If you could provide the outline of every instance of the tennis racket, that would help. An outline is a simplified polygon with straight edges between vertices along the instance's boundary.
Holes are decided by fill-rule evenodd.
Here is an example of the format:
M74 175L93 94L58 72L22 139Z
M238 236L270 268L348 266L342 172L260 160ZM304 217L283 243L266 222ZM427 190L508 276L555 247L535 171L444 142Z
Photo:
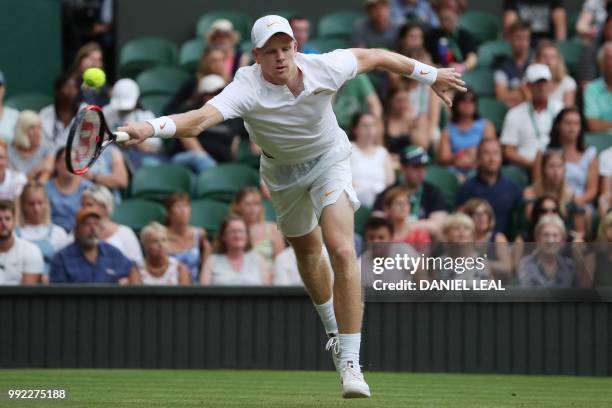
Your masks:
M94 105L88 105L78 112L70 129L67 141L65 158L68 170L74 174L81 175L87 172L104 150L113 143L118 142L123 142L129 140L129 134L125 132L111 132L106 122L101 107Z

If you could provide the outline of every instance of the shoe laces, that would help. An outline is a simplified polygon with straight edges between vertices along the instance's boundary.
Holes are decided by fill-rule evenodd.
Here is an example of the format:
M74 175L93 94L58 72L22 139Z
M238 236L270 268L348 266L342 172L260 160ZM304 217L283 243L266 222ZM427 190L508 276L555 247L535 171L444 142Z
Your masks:
M339 339L337 336L331 336L328 340L326 344L325 348L328 352L331 349L334 354L339 354L340 350Z

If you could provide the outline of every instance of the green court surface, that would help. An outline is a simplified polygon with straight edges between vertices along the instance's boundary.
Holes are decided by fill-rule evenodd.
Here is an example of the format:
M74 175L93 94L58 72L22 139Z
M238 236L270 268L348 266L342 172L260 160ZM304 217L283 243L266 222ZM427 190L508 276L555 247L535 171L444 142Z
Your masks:
M388 373L367 372L366 377L374 394L370 400L341 400L338 380L334 372L191 370L65 369L18 369L13 370L0 370L1 407L220 407L429 407L433 408L522 407L526 408L547 407L595 408L612 407L612 378L541 376ZM62 401L37 401L29 400L9 401L6 395L8 388L35 389L69 388L69 399Z

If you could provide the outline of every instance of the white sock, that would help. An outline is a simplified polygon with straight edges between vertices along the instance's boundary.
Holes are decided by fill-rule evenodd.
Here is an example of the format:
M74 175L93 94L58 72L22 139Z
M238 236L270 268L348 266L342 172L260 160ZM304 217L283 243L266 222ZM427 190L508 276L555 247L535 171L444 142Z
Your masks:
M314 306L317 311L324 326L325 330L327 334L333 333L337 333L338 331L334 310L333 301L333 295L328 301L320 305L314 304Z
M352 362L354 368L359 368L360 345L361 339L361 333L348 334L344 334L340 333L342 334L338 334L340 349L340 360L343 367L347 362Z

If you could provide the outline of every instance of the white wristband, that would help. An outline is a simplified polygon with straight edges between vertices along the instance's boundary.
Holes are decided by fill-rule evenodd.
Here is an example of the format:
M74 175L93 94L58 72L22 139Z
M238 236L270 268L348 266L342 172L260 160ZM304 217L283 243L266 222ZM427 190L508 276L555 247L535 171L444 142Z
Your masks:
M436 81L437 75L437 68L423 63L417 60L413 60L414 64L414 68L412 73L407 76L418 81L430 86Z
M176 130L176 125L174 121L170 118L166 116L162 116L151 120L146 121L153 127L154 131L154 137L166 139L171 138L175 134Z

